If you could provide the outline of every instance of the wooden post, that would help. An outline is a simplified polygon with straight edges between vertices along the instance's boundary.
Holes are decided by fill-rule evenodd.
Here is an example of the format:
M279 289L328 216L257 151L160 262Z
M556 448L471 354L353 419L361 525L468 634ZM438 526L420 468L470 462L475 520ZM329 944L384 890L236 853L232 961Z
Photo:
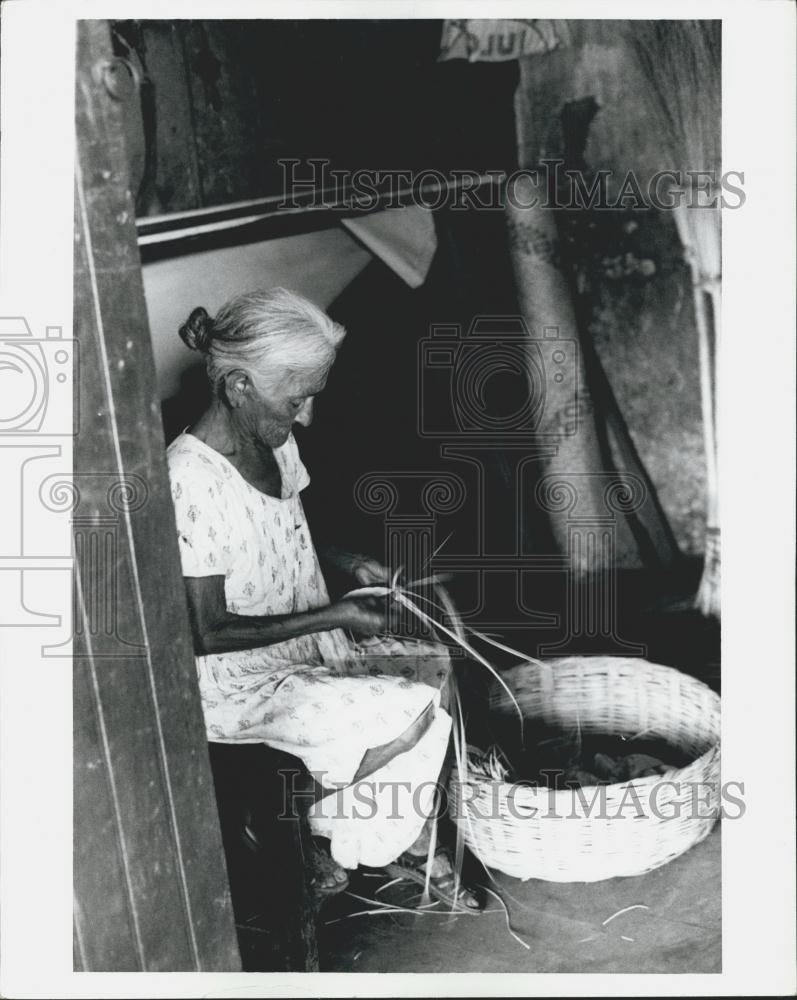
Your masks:
M107 527L109 506L116 510L114 545L102 550L113 555L80 564L92 570L76 577L76 607L80 623L74 643L74 861L76 969L88 971L237 971L240 964L186 608L169 487L123 136L124 103L114 96L114 69L107 21L78 21L76 111L75 335L79 344L80 413L75 449L75 474L81 485L81 539ZM98 595L113 598L112 631L96 628L92 610L99 607ZM131 481L139 486L134 500L129 488Z

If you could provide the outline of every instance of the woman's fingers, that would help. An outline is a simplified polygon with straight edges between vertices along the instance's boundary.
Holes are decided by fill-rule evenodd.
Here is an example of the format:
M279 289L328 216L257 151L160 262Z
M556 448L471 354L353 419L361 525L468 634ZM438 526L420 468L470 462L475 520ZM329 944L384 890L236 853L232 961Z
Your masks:
M387 626L387 609L385 601L371 597L350 597L338 602L337 607L341 620L341 625L361 635L367 636L385 633Z
M360 584L366 586L371 585L386 584L390 583L390 574L388 569L376 560L371 558L363 557L355 569L353 574Z
M362 633L368 635L374 635L386 632L388 627L387 606L386 600L374 597L360 598L364 605L362 623L358 628Z

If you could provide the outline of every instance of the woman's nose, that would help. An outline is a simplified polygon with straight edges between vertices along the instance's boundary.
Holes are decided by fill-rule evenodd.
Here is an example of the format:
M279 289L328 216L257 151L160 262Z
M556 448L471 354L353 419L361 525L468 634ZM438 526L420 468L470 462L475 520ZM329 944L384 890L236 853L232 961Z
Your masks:
M313 398L307 398L295 416L295 421L301 425L306 427L311 424L313 416Z

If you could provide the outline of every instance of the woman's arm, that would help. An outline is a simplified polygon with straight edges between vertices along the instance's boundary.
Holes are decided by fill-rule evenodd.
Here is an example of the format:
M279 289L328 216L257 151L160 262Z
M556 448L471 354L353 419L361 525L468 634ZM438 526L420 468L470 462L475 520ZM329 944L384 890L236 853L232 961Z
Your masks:
M360 586L390 585L390 574L387 568L374 558L333 545L323 545L317 548L319 558L327 566L353 577Z
M386 630L386 614L384 603L371 598L348 598L326 606L303 612L264 616L237 615L227 611L223 575L200 577L184 577L195 652L199 656L257 648L300 636L336 628L348 628L362 635L374 635Z

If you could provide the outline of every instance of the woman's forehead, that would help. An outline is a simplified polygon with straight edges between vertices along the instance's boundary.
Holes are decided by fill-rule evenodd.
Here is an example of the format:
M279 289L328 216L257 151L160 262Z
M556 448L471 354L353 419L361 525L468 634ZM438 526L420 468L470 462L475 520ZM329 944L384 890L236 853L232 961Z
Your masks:
M329 371L329 365L309 370L286 370L282 378L277 384L283 384L288 391L292 394L307 396L316 394L322 391L326 383Z

